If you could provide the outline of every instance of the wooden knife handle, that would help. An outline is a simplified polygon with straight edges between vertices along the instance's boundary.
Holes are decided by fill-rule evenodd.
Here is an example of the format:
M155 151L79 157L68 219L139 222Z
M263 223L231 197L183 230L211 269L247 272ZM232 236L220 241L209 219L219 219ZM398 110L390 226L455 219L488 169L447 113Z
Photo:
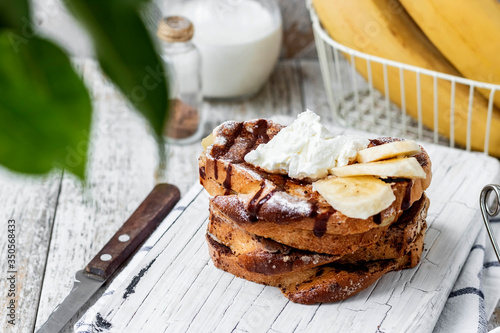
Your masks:
M122 226L92 260L88 264L85 268L85 274L95 279L104 280L108 279L136 249L155 229L164 218L168 215L180 198L180 192L176 186L168 184L158 184Z

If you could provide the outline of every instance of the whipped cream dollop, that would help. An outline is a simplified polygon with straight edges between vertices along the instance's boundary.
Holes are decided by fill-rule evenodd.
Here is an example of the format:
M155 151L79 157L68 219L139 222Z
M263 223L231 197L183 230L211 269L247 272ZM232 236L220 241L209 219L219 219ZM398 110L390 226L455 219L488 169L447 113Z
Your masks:
M355 160L359 150L366 148L369 143L368 139L360 136L350 135L333 136L328 129L320 123L320 117L311 111L308 110L298 115L297 119L289 126L283 129L266 144L262 144L245 156L245 161L270 173L286 174L290 177L296 179L308 179L315 180L328 176L330 168L344 166Z

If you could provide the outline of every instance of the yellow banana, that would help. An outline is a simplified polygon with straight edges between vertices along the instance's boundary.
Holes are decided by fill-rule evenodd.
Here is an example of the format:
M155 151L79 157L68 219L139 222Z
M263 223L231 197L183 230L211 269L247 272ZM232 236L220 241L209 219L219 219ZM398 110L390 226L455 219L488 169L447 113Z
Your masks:
M452 64L467 78L490 83L500 84L500 64L499 60L500 52L500 2L496 0L399 0L410 15L431 41ZM496 107L500 107L500 91L494 95ZM479 90L488 99L491 90L486 89Z
M313 0L313 4L324 27L335 40L351 48L370 54L392 60L452 75L462 76L433 45L426 37L397 0L359 0L355 1L335 0ZM488 103L486 98L475 92L471 122L471 148L477 150L484 150ZM454 105L454 140L465 147L466 141L469 94L469 88L456 83ZM371 62L373 84L376 89L387 94L394 103L401 106L400 69L390 66L386 67L390 91L384 92L384 82L383 65ZM450 137L451 82L437 79L438 103L438 131L443 135ZM420 75L421 106L424 125L434 129L434 79L426 75ZM404 93L406 110L413 118L418 116L416 72L404 71L404 79L405 89ZM500 113L495 109L492 115L489 148L489 154L500 157ZM367 63L364 59L355 58L356 69L367 78Z

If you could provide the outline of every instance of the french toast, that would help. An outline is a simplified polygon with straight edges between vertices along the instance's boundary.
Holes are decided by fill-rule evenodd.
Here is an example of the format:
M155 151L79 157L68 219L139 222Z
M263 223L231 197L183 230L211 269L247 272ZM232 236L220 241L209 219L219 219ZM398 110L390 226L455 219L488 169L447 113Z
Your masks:
M359 249L353 253L341 256L301 250L250 233L242 229L210 202L210 214L207 233L211 235L220 243L228 247L234 255L238 265L249 271L266 275L275 275L302 270L333 262L339 263L350 264L362 261L369 261L400 258L409 252L415 240L425 225L425 220L429 203L428 199L424 194L421 199L403 214L397 223L392 224L384 235L374 245Z
M237 257L230 248L222 244L211 233L206 235L210 255L215 266L238 277L261 284L278 287L287 298L296 303L311 304L322 302L333 302L347 298L363 290L373 283L384 274L390 271L414 267L418 262L423 249L423 243L426 225L424 226L406 254L399 258L351 263L330 263L302 270L279 274L269 275L250 271L239 265Z
M221 206L234 207L233 211L245 212L249 219L238 220L240 226L251 233L278 241L296 248L337 255L355 251L357 247L366 247L375 243L384 235L390 224L396 222L403 212L421 197L431 180L431 162L425 150L415 156L427 175L426 179L389 179L396 199L389 207L378 214L365 219L350 218L332 208L319 193L313 190L311 181L291 179L285 175L267 173L245 162L243 157L258 146L271 140L283 127L269 120L260 119L246 122L226 122L215 129L213 133L213 142L201 155L199 161L200 181L211 196L216 196ZM369 145L374 146L388 143L398 139L380 138L371 141ZM231 216L235 221L238 216Z
M363 290L387 272L417 266L423 249L429 200L425 194L432 177L430 158L425 150L415 142L386 137L370 139L347 136L333 137L319 122L319 117L308 111L298 117L297 122L286 128L270 120L260 119L243 122L228 121L217 127L209 138L203 139L204 150L199 159L200 182L211 196L209 203L210 213L206 236L210 255L215 266L236 276L262 284L279 287L285 296L293 302L309 304L342 300Z

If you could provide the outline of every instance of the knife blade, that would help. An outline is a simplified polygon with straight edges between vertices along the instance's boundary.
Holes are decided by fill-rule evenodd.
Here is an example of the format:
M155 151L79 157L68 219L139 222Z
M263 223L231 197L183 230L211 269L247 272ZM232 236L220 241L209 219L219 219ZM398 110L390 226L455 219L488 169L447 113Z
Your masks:
M53 311L45 323L38 329L36 333L52 333L59 332L76 313L104 283L127 259L169 213L173 208L180 198L180 192L174 185L166 184L157 184L146 198L99 252L83 269L76 272L72 289L66 297Z

